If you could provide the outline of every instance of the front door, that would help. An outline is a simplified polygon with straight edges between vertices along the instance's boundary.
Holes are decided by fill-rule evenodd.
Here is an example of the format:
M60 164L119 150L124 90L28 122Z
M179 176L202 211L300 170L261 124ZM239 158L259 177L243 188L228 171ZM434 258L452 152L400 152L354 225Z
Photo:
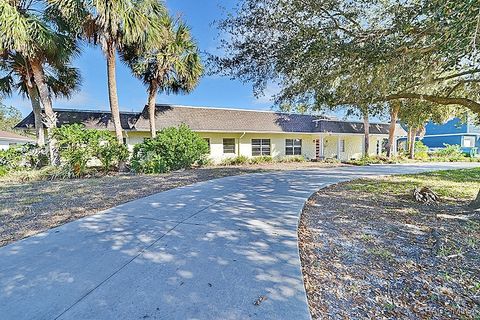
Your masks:
M316 148L315 147L316 153L316 160L322 160L324 159L323 150L323 138L320 138L315 140Z

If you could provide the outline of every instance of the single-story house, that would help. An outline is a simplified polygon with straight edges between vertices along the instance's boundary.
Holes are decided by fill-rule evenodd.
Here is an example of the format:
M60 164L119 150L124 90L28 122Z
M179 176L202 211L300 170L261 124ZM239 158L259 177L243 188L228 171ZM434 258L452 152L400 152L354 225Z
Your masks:
M454 118L443 124L436 124L431 122L426 125L425 132L422 142L431 149L443 148L445 144L454 145L460 145L465 153L470 153L475 148L480 149L480 127L475 125L471 119L464 121L458 118Z
M21 135L12 132L4 131L0 131L0 150L5 150L9 148L10 146L29 143L34 143L35 141L34 139Z
M269 111L253 111L247 110L183 106L159 104L156 108L156 130L185 124L208 141L210 148L210 155L213 161L219 162L226 158L241 155L249 157L264 156L280 157L301 155L308 159L316 159L335 158L341 160L347 160L361 157L364 143L364 123L338 120L323 116ZM87 127L114 131L110 111L71 110L57 109L58 125L81 123ZM126 143L130 148L150 137L149 128L148 110L146 106L142 112L121 112L121 121ZM389 124L373 123L370 126L370 155L382 153L388 134ZM27 130L33 129L34 123L33 114L30 114L15 127ZM396 136L405 136L405 132L398 124Z

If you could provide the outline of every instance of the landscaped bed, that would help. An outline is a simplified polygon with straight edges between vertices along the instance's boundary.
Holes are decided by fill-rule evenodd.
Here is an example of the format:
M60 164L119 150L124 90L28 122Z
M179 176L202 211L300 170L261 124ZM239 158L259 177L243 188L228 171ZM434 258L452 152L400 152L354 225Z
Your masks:
M310 169L318 167L334 166L339 165L334 163L294 162L278 164L276 163L228 167L218 167L195 169L156 175L115 174L97 177L87 177L79 179L74 179L21 182L21 178L38 179L40 175L34 171L29 171L0 178L0 246L46 230L114 206L155 193L198 182L233 175L274 170Z
M313 318L358 319L388 318L393 319L480 319L480 212L475 212L467 207L480 188L480 168L360 180L336 185L319 191L310 198L303 211L299 231L301 256L306 289ZM437 205L427 206L413 200L412 191L415 186L429 186L440 195L442 201Z

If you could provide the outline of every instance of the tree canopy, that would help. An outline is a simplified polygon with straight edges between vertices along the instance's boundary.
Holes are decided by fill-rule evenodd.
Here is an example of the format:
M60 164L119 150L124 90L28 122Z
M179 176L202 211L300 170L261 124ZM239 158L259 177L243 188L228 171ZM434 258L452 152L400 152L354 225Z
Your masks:
M260 94L270 81L280 85L281 91L276 97L277 104L287 103L302 105L306 104L313 108L364 104L375 105L385 102L404 99L428 101L434 105L461 105L480 114L478 54L477 50L479 3L474 1L407 0L402 2L369 0L359 1L331 0L242 0L234 13L219 23L219 27L226 35L221 45L226 55L213 58L214 72L222 73L254 84L255 92Z

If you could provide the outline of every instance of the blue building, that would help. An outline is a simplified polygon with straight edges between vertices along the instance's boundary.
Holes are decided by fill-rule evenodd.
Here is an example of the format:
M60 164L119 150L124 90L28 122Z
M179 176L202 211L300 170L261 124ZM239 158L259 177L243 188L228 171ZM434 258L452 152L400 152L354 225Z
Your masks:
M434 149L439 148L443 148L445 144L454 145L460 145L465 153L471 153L472 148L480 148L480 127L474 125L472 121L465 122L458 118L455 118L442 125L436 124L431 122L427 124L424 138L422 140L423 143L430 148Z

